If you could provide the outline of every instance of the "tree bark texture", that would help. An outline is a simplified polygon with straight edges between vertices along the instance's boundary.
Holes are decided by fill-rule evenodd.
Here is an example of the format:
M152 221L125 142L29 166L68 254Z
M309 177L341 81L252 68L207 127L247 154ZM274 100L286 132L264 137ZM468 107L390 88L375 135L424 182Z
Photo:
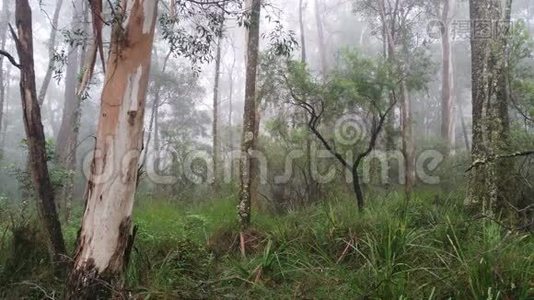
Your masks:
M260 20L261 0L251 0L251 10L250 23L247 34L247 60L245 90L245 101L243 121L243 131L241 145L240 186L238 212L240 226L243 231L249 226L251 217L251 194L257 191L252 191L252 159L251 154L255 147L256 138L255 134L256 120L256 84L257 68L259 56L259 32Z
M101 101L101 108L96 136L95 150L86 192L86 205L74 258L74 267L69 278L67 294L70 299L84 299L107 298L121 293L123 282L122 276L126 267L134 236L132 228L132 213L137 182L139 156L142 150L144 111L153 43L157 9L157 1L147 0L122 0L120 8L121 22L115 24L112 30L110 54L107 64L107 71Z
M508 5L504 5L502 0L470 0L470 15L474 26L471 40L472 62L473 133L472 150L472 159L477 166L471 170L467 201L467 205L476 207L477 211L490 214L495 213L502 208L507 201L511 200L510 186L512 185L510 173L511 165L507 160L492 160L486 164L476 164L477 161L484 161L491 157L508 152L509 136L509 126L508 107L509 101L507 83L507 36L503 30L503 26L509 26L510 18L507 8L512 1L507 1ZM486 28L488 24L492 24L490 30Z
M405 80L400 83L401 111L402 139L402 151L404 155L405 188L405 192L407 199L410 199L414 188L416 178L415 169L416 153L413 132L411 100Z
M15 40L20 63L20 88L22 105L23 119L26 134L29 157L29 167L34 187L37 194L38 211L45 230L48 236L52 255L55 262L63 262L66 250L56 208L53 187L51 183L47 163L46 142L41 117L41 111L37 99L34 68L32 24L32 15L31 8L27 0L17 0L15 14L17 34L12 30L12 34Z

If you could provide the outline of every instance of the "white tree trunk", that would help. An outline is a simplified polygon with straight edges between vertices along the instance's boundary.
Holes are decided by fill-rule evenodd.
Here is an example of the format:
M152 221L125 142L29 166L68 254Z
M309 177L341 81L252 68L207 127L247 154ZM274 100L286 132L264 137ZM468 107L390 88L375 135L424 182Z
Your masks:
M123 0L121 6L125 15L122 24L116 24L112 34L111 52L107 65L107 72L101 99L101 109L94 155L88 182L86 198L86 206L78 241L73 270L69 279L69 297L78 299L97 298L107 298L111 293L109 286L116 292L121 286L121 276L127 263L128 256L133 240L131 219L137 182L138 162L142 147L144 111L157 9L157 0Z
M450 26L452 22L455 0L444 0L444 5L442 13L442 23L444 27L441 40L442 44L442 99L441 104L442 114L441 135L446 147L445 149L447 155L452 154L455 146L454 107L454 79L453 75L452 50L450 38Z

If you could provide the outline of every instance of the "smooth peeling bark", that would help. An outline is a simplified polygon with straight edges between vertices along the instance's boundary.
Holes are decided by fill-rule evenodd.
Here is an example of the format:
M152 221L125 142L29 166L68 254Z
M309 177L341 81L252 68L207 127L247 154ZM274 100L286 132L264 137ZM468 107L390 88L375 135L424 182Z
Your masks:
M123 0L121 6L125 15L122 24L115 24L112 34L111 52L108 60L106 77L101 99L101 107L94 156L89 177L86 196L86 206L74 259L74 267L69 278L67 296L72 299L83 299L106 298L122 290L122 278L133 240L132 221L132 212L138 172L138 162L142 147L144 111L156 19L157 1L149 0Z

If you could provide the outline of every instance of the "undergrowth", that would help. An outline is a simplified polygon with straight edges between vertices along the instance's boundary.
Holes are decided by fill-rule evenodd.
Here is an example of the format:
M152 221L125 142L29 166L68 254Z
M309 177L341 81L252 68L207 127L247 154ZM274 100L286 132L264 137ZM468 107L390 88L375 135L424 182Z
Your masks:
M140 199L135 209L135 222L139 228L126 277L126 284L132 296L138 299L258 298L277 299L480 299L534 299L534 239L531 233L511 231L492 220L472 217L465 212L460 197L451 196L440 200L422 193L407 203L397 194L369 201L369 206L363 214L359 214L351 198L333 197L311 206L284 214L255 213L252 227L247 233L247 255L244 259L239 252L234 197L207 201L193 205L179 202L149 199ZM17 228L4 221L0 229L9 229L0 242L0 298L61 298L62 282L49 271L47 256L37 225L29 223ZM77 224L72 224L65 229L69 247L73 248Z

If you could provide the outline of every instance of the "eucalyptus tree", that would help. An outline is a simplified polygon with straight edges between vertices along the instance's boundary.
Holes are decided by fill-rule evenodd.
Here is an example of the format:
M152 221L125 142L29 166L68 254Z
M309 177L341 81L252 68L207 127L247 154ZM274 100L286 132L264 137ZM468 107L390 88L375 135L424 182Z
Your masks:
M103 61L102 44L103 25L112 24L110 52L107 64L103 69L106 74L101 99L101 106L92 163L90 168L85 201L85 209L74 258L74 266L69 277L67 291L68 297L78 299L107 298L122 290L124 272L135 236L132 217L134 198L139 178L139 159L143 146L143 127L145 104L157 14L157 1L147 0L124 0L115 3L107 2L111 13L110 20L103 19L102 0L90 0L94 39L79 89L83 91L92 77L97 51ZM171 52L188 58L195 62L210 61L213 42L221 21L219 11L224 8L223 3L232 1L209 2L187 1L171 1L170 13L163 13L159 18L162 36L170 45Z
M494 214L506 207L508 202L511 198L510 162L504 159L496 159L509 151L510 131L510 123L508 107L510 102L508 75L508 31L510 27L511 0L506 1L494 0L470 0L470 16L473 28L471 39L473 119L473 140L472 153L473 165L470 171L467 205L474 206L484 213ZM488 25L493 30L486 30Z
M238 212L240 228L240 241L242 254L245 255L245 239L244 232L250 224L251 216L251 200L253 191L251 187L253 182L252 152L254 149L257 138L256 133L256 109L256 79L259 56L260 24L261 0L250 0L250 17L248 22L247 35L246 79L245 86L245 100L243 122L243 130L241 146L240 182Z
M446 155L450 154L455 145L454 110L454 72L452 59L451 38L451 28L455 7L455 0L444 0L441 15L442 34L441 38L442 50L442 80L441 119L441 138L445 141L446 149Z
M112 43L107 68L113 72L107 72L101 98L101 108L96 136L95 149L87 186L85 210L78 238L73 267L68 281L67 296L73 299L82 299L107 298L112 294L108 285L120 287L120 276L124 270L133 241L132 222L132 213L135 191L137 184L138 160L142 147L144 112L155 26L157 18L157 1L141 0L124 0L120 6L115 7L117 16L121 21L114 24L111 39ZM100 13L93 10L93 14Z
M46 141L41 116L41 111L37 96L34 63L32 12L28 0L16 0L15 5L15 21L17 32L10 26L11 35L15 42L19 60L18 64L14 57L4 50L0 51L2 55L7 57L13 65L20 70L20 89L24 126L26 134L26 140L29 152L28 165L31 175L32 182L37 194L37 205L40 218L48 238L53 261L60 264L65 262L66 249L56 208L54 192L47 163Z
M213 142L212 146L213 162L213 171L214 175L213 184L215 191L217 191L220 185L220 169L221 165L220 160L220 153L221 143L219 129L219 120L220 100L219 102L220 94L220 80L222 52L222 48L224 40L222 35L224 30L224 12L223 10L222 20L220 24L220 33L217 44L216 48L215 65L214 80L213 91L213 112L212 135Z

